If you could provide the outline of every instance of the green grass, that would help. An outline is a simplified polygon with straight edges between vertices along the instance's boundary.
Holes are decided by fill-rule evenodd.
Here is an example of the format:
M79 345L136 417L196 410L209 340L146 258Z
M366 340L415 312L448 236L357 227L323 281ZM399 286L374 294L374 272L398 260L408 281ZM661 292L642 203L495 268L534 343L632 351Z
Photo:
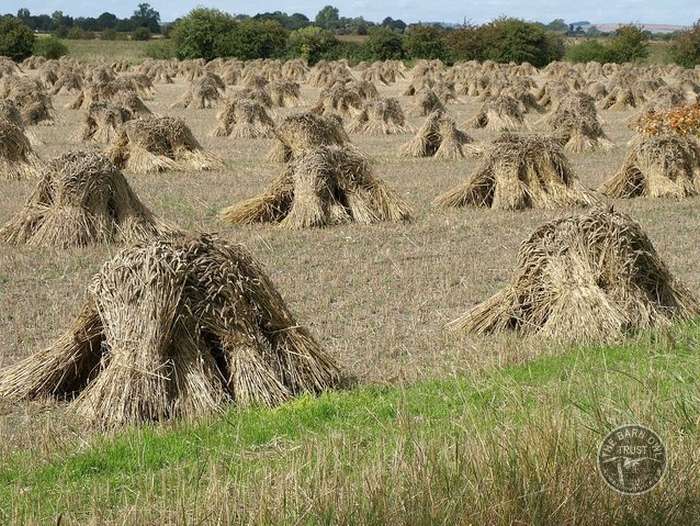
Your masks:
M106 41L96 39L92 40L75 40L63 39L62 42L68 47L69 55L74 58L87 62L110 61L126 60L132 63L141 62L145 57L145 49L149 42L143 41L120 40Z
M453 522L469 513L477 523L519 520L544 523L562 521L573 505L584 506L594 523L597 512L610 522L642 523L647 512L653 520L666 521L688 495L673 488L698 466L688 459L667 477L664 489L640 500L620 503L591 470L598 441L607 430L630 420L651 425L667 439L673 460L697 449L699 350L700 328L693 325L674 329L660 338L649 336L623 346L577 349L524 364L467 377L427 382L403 388L366 387L300 399L273 410L257 409L230 413L202 423L128 430L111 438L94 437L89 444L40 456L21 451L4 460L0 473L0 520L43 523L61 515L80 523L89 519L115 520L129 510L133 522L164 521L177 509L178 523L206 519L212 507L221 521L327 523L351 517L360 524L395 520L408 523ZM697 484L685 484L683 489L698 498Z

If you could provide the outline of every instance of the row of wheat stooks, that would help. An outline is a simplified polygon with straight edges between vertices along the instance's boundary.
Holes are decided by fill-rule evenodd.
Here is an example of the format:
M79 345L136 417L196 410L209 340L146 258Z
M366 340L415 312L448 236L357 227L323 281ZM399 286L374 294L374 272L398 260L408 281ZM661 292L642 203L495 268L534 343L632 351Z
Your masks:
M448 68L438 62L420 62L410 72L400 62L363 63L352 69L345 62L321 63L310 69L300 61L147 62L135 68L122 63L94 68L70 60L46 61L33 57L20 66L0 59L0 179L38 179L37 187L22 210L0 229L0 243L64 248L119 243L127 246L105 265L88 286L87 299L73 325L52 346L0 371L0 397L15 400L49 397L68 400L72 409L101 427L206 414L229 405L276 405L300 393L317 393L342 385L344 374L308 331L295 320L269 279L244 248L210 236L189 234L158 219L138 198L121 171L141 173L224 168L220 159L204 151L183 120L153 115L145 103L158 85L183 76L192 85L177 106L199 108L221 105L213 135L237 138L275 137L269 159L283 164L279 174L260 195L221 211L222 220L237 224L271 222L293 229L352 222L409 221L411 207L374 174L367 158L351 143L350 134L416 134L402 149L400 155L457 159L468 155L482 158L474 174L463 184L434 200L439 207L540 208L584 208L575 214L540 226L522 245L511 284L450 324L451 329L481 334L505 331L576 341L601 341L700 314L697 300L670 273L637 223L604 204L606 197L687 197L700 193L700 151L694 139L676 133L639 134L621 168L598 192L582 186L564 154L611 147L596 111L640 108L641 114L696 102L700 72L671 67L553 64L539 71L531 66L467 63ZM86 109L78 139L102 147L71 152L44 163L32 150L41 141L31 128L54 123L52 94L73 95L70 109ZM469 125L505 131L490 144L478 144L456 125L447 108L461 97L478 97L484 105ZM416 98L412 111L427 117L419 131L412 130L397 99L380 97L375 84L387 85L407 76L410 80L404 95ZM323 88L312 110L294 114L276 123L267 112L273 107L301 105L300 83ZM523 114L540 111L547 134L528 133Z

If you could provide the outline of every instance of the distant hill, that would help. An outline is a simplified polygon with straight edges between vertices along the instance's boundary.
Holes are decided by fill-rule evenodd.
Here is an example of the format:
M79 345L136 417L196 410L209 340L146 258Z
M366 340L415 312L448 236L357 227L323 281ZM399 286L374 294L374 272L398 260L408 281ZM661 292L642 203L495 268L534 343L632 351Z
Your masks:
M645 30L654 33L670 33L689 29L690 26L664 24L637 24ZM605 23L603 24L594 24L593 27L596 27L599 31L607 33L614 31L625 24L615 23Z

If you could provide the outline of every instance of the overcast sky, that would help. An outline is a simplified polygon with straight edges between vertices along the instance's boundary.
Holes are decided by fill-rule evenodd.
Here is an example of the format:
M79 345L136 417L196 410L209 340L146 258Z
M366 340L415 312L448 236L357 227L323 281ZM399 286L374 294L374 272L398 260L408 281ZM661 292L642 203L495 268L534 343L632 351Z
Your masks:
M392 1L354 0L317 1L311 0L280 0L264 2L249 0L151 0L151 4L160 12L163 21L169 21L185 14L198 4L217 8L236 14L252 14L265 11L301 12L312 19L320 8L329 3L339 8L341 16L363 16L366 20L380 21L387 16L402 19L407 22L428 21L461 22L465 17L475 23L481 23L503 15L548 22L556 18L562 18L569 22L588 20L595 23L625 23L629 22L690 25L700 17L700 0L582 0L565 2L554 0L530 0L526 2L513 0L483 0L468 2L461 0L443 0L437 3L423 0L396 0ZM48 13L59 10L70 16L97 16L106 10L123 18L131 14L138 1L110 0L0 0L0 13L15 13L19 8L26 7L34 14Z

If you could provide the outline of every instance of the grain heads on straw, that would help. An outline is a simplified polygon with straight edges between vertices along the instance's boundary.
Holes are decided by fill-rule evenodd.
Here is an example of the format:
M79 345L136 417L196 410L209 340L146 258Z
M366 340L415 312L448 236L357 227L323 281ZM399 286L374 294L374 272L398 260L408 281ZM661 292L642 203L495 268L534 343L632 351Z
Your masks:
M13 400L45 398L70 399L70 409L102 429L144 422L201 416L228 406L275 405L303 393L318 393L336 387L342 378L338 367L303 326L299 325L265 273L244 248L208 236L192 237L177 236L157 239L124 249L102 267L90 284L85 305L72 327L50 347L5 369L0 376L0 398Z
M287 162L311 149L321 146L342 145L349 143L349 139L343 127L341 119L336 115L323 116L308 112L291 115L283 119L275 131L275 136L279 140L268 155L268 160L279 162Z
M310 150L295 158L286 166L284 172L274 180L268 189L260 195L223 210L220 215L224 221L239 224L266 222L278 223L287 228L306 228L353 222L369 224L384 221L406 221L410 219L409 206L381 180L373 175L368 160L350 146L322 146Z
M38 185L26 204L0 231L0 240L15 245L49 246L62 248L135 241L174 230L161 222L142 204L125 179L107 157L99 153L77 151L60 156L49 163Z
M484 128L501 131L516 130L523 128L525 124L523 112L521 106L517 100L507 95L499 95L494 99L486 101L472 121L471 126L475 128Z
M13 180L19 180L31 177L36 176L40 163L21 127L5 119L0 119L0 179Z
M349 133L354 133L372 135L377 135L400 134L407 133L411 130L411 126L406 122L405 116L398 100L394 98L387 98L383 99L376 99L368 101L364 106L353 118L348 127Z
M576 153L599 150L609 150L614 146L607 137L598 118L594 99L588 95L576 91L566 96L558 103L556 108L546 120L549 127L563 141L565 150Z
M218 124L211 135L216 136L238 138L251 138L272 137L275 125L273 120L267 113L264 107L255 101L247 99L231 99L226 101L222 109L217 115Z
M628 216L615 211L595 208L589 212L549 222L538 228L520 248L516 273L508 286L449 325L452 329L475 334L488 334L511 330L523 335L536 335L564 341L593 342L612 340L639 330L665 326L675 319L688 319L700 314L700 306L684 285L675 280L640 226Z
M569 164L557 140L539 135L518 135L506 133L493 142L476 172L469 180L437 198L435 204L444 208L469 206L511 210L530 208L540 208L549 209L596 204L599 200L594 193L582 186Z
M697 195L700 193L700 148L696 140L690 137L668 133L643 137L633 145L618 172L598 189L604 194L613 198L654 197L666 197L679 198Z
M212 154L204 151L183 120L171 117L148 116L130 121L121 127L117 136L111 144L107 153L117 167L139 173L150 173L171 170L210 170L219 168L223 165L222 161Z
M455 159L462 158L466 154L477 155L481 152L470 136L456 127L455 121L442 111L435 111L428 116L425 122L411 141L402 146L401 154L407 157L431 157L447 159Z

